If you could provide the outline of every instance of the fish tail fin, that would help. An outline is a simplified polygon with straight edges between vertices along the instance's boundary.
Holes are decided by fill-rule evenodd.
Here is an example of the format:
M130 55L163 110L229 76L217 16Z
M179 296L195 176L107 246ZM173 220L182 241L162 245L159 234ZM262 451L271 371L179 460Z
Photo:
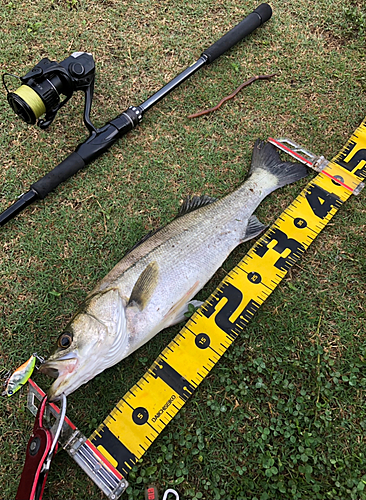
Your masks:
M263 142L258 139L255 143L253 149L251 167L249 173L252 176L258 175L262 177L265 172L265 179L266 177L265 188L268 188L268 193L273 191L276 189L297 181L307 176L307 171L306 167L299 163L282 161L278 152L272 144Z

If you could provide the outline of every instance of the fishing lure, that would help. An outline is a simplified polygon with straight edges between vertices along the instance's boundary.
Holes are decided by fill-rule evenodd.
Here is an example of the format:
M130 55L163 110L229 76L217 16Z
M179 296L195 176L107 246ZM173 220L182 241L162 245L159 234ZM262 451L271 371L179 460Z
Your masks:
M2 395L12 396L16 392L26 383L31 376L36 366L36 362L37 358L42 364L43 359L38 356L34 352L28 360L15 370L13 374L7 379L6 383L6 387Z

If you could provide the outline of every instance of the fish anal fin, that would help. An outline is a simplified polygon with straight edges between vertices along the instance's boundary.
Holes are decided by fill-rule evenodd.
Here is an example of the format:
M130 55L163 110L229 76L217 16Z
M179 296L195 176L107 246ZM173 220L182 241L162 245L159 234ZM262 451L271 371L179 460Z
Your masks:
M199 288L199 281L196 281L192 287L185 293L181 299L172 306L164 318L164 328L174 325L188 318L184 318L184 313L188 311L188 304L191 303L196 307L202 304L197 301L193 301L189 299L193 296L198 292ZM199 304L196 306L195 303Z
M179 323L187 320L188 318L186 315L186 313L190 312L189 307L189 305L195 306L193 307L197 309L205 302L196 300L191 300L186 303L184 307L176 316L170 324L169 326L172 326Z
M264 231L268 226L265 225L260 222L258 218L254 215L252 215L249 219L245 234L243 238L242 242L244 242L256 237Z
M157 285L158 281L159 272L158 265L156 261L150 263L140 275L135 284L131 293L128 305L136 305L141 312L143 310L151 297Z

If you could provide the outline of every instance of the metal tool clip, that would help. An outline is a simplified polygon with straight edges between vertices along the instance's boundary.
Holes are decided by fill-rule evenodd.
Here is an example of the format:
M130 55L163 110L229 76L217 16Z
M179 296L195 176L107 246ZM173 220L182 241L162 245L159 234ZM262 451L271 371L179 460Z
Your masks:
M44 425L44 417L47 404L47 396L44 396L38 409L34 425L33 432L27 446L26 458L17 493L15 500L41 500L45 486L47 476L54 454L57 450L58 440L66 414L66 395L61 395L61 408L54 424L51 429Z
M268 141L279 149L280 149L307 166L318 172L322 172L329 162L324 156L317 156L300 145L288 138L281 138L277 139L269 138Z
M280 139L269 138L268 142L291 156L300 162L311 168L317 172L322 172L329 177L335 182L342 184L347 189L353 193L351 194L358 195L366 185L354 176L353 176L351 188L351 183L348 185L343 182L344 180L341 175L331 175L327 167L331 163L323 156L317 156L300 145L288 138L278 138Z

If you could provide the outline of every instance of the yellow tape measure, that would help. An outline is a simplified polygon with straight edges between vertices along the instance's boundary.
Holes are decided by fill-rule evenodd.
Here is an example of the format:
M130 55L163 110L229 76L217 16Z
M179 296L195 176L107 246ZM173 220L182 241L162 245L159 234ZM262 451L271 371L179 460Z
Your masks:
M89 439L104 457L125 477L133 466L172 419L195 389L210 371L251 319L254 314L341 206L357 188L366 175L366 121L364 121L338 155L308 185L250 250L240 263L231 271L200 309L192 317L174 339L164 350L137 384L129 390Z

